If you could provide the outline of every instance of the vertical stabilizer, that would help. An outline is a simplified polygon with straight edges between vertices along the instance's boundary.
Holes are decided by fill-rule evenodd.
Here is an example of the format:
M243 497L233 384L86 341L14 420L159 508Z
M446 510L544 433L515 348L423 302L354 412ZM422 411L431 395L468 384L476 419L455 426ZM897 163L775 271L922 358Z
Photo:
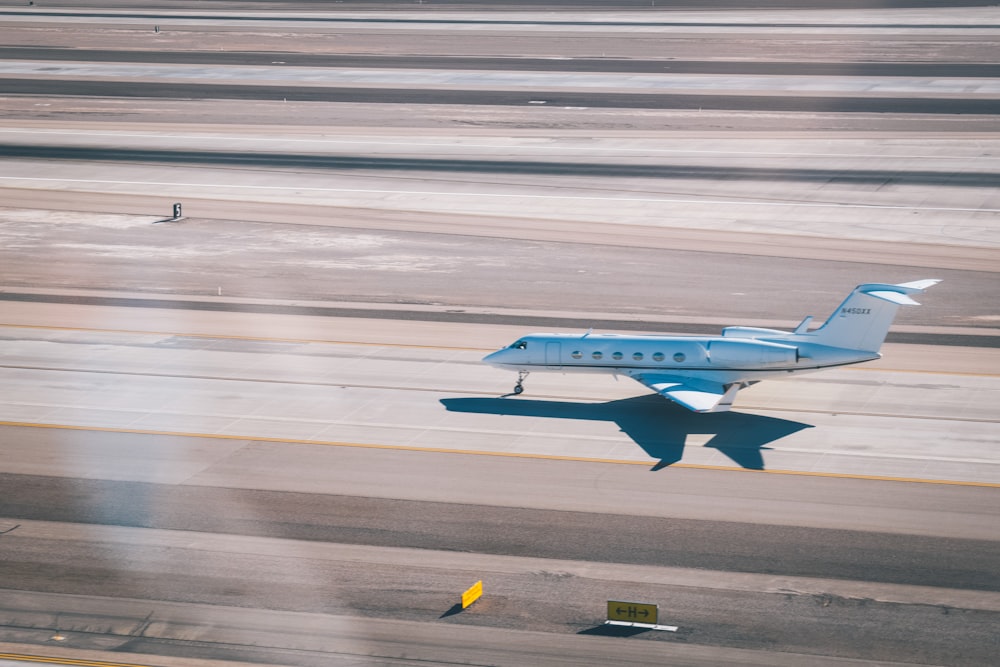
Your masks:
M900 305L920 305L909 295L920 293L939 282L936 278L894 285L874 283L859 285L819 329L806 335L813 342L827 346L878 353Z

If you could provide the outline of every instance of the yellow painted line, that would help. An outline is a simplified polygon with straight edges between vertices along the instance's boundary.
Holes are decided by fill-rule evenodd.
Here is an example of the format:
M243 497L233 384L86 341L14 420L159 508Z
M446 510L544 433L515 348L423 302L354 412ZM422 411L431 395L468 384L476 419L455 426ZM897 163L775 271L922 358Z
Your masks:
M238 435L198 433L90 426L0 421L0 426L116 433L143 435L232 440L339 447L422 452L528 459L646 466L657 465L659 461L651 459L645 461L514 452L496 452L492 451L368 443L363 443ZM751 473L898 482L992 488L1000 488L1000 483L871 475L844 473L767 469L757 470L734 466L719 466L700 464L672 463L668 467L672 468Z
M75 665L91 667L149 667L149 665L141 665L137 663L128 663L88 660L82 659L50 657L21 654L16 654L0 653L0 660L6 660L36 663L63 665Z

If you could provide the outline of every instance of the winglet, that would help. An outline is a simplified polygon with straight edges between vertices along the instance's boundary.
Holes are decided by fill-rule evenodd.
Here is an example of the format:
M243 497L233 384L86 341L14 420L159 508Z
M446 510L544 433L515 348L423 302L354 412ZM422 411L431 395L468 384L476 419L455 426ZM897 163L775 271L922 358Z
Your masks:
M914 281L907 283L897 284L896 287L921 291L933 286L941 282L941 279L924 279L922 280Z

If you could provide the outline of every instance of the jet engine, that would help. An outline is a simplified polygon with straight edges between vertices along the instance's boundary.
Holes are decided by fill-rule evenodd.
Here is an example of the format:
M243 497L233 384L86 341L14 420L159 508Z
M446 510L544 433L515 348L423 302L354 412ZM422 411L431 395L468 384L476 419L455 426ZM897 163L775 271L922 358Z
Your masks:
M755 340L735 338L731 340L711 340L708 345L708 353L710 362L714 365L736 368L749 368L794 366L799 358L798 348L794 346Z

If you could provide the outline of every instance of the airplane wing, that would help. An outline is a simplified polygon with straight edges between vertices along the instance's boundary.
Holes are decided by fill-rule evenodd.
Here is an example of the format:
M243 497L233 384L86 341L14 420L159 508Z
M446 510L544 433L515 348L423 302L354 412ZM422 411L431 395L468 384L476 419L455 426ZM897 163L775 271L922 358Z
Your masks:
M655 373L636 373L630 377L663 396L695 412L720 412L727 411L731 408L737 392L741 386L737 383L729 386L707 381Z

